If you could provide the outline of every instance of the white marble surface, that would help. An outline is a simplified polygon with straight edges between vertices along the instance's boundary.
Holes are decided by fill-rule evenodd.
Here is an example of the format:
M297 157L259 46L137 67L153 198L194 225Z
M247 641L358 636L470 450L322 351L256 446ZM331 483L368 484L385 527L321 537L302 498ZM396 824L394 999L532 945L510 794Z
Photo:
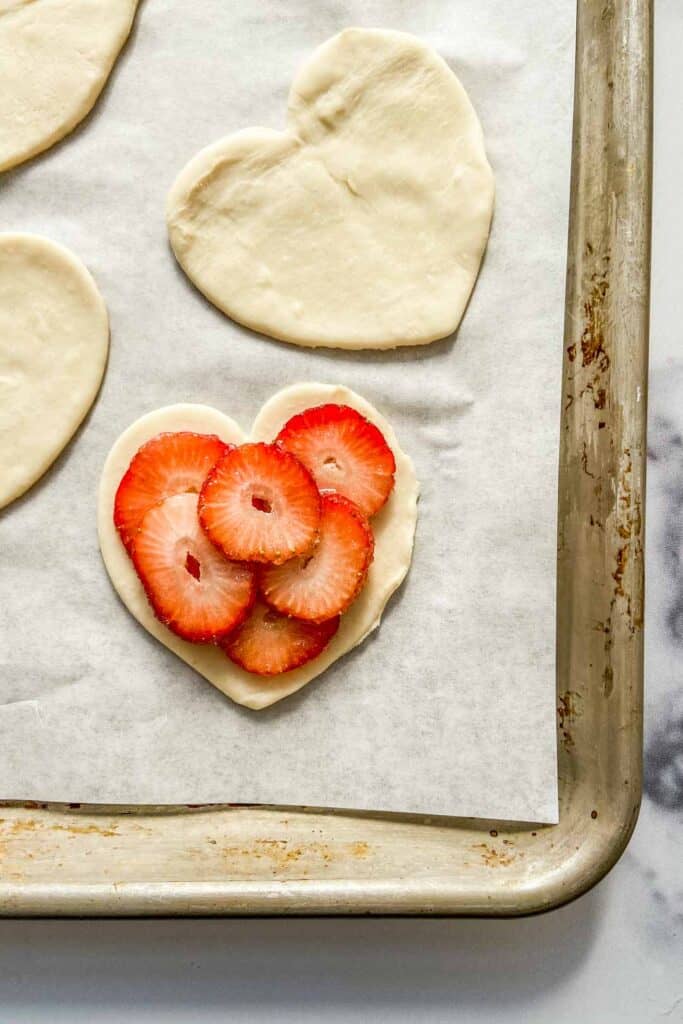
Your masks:
M597 889L567 908L539 918L517 921L453 921L373 920L122 922L0 922L0 1024L116 1021L215 1022L267 1021L468 1022L538 1024L580 1021L628 1024L683 1021L683 536L683 286L683 201L680 184L683 173L683 79L679 73L683 42L682 0L658 0L656 31L656 139L650 461L648 517L648 553L646 793L636 835L619 865Z

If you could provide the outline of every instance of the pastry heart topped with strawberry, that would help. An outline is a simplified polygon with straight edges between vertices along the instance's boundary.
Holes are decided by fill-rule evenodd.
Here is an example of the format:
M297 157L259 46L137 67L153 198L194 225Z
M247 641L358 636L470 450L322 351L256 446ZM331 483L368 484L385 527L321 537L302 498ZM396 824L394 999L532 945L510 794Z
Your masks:
M115 444L104 467L99 497L98 526L103 557L115 588L133 615L155 636L235 701L253 708L266 707L309 682L378 625L385 604L407 572L411 559L418 489L411 461L400 449L390 426L367 402L345 388L311 384L284 389L264 406L248 440L233 420L201 405L175 405L147 415L130 427Z

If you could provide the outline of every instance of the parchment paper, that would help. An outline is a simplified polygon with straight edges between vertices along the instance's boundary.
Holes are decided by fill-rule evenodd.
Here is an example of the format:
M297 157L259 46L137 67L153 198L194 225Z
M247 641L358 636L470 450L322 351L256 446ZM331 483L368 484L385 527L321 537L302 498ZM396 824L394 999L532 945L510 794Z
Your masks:
M143 0L133 36L94 112L82 128L49 153L0 178L0 228L40 232L72 248L90 267L109 306L112 330L111 356L101 395L85 426L42 482L0 516L0 797L115 802L267 802L552 821L557 815L554 695L556 488L574 26L574 1L433 0L429 2L313 0ZM352 24L409 30L434 45L461 78L481 118L498 187L494 228L480 278L458 336L422 349L380 354L301 350L248 333L211 308L178 270L166 243L164 195L179 169L202 146L252 123L283 128L287 91L295 68L321 41ZM372 638L303 691L264 713L238 708L146 634L119 603L100 560L95 527L95 497L101 466L117 435L142 413L177 400L213 404L248 426L265 398L284 385L302 380L344 383L363 394L389 418L416 465L423 489L412 572Z

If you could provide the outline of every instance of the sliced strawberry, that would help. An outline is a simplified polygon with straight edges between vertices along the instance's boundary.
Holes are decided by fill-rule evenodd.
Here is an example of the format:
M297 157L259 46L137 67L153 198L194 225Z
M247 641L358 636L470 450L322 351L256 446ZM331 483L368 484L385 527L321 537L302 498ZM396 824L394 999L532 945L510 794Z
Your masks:
M257 601L250 615L242 625L221 642L221 646L231 660L248 671L260 675L275 675L292 670L315 658L322 652L338 629L339 617L320 623L306 622L282 615L261 602Z
M145 513L154 505L172 495L187 492L198 493L211 468L230 447L214 435L203 435L190 432L164 432L142 445L132 460L118 487L114 508L114 521L126 549L131 552L135 534Z
M199 501L199 517L202 526L211 540L228 558L245 561L280 563L310 550L316 541L320 519L320 494L309 472L293 455L274 445L258 443L244 445L225 454L210 473L201 491Z
M218 640L244 620L255 599L254 573L248 568L225 559L209 541L199 525L196 494L185 493L171 496L149 509L143 517L135 537L133 552L133 562L157 618L182 638L194 642L210 642Z
M327 404L311 408L292 417L284 426L275 441L295 455L310 471L321 490L333 490L352 500L365 515L372 516L385 504L394 486L395 459L380 430L351 407L337 404Z
M337 493L325 492L322 496L322 512L319 541L311 553L291 560L279 566L266 566L258 571L259 590L265 601L279 612L312 622L322 622L346 610L363 586L368 568L373 558L374 542L372 531L367 519L352 502Z

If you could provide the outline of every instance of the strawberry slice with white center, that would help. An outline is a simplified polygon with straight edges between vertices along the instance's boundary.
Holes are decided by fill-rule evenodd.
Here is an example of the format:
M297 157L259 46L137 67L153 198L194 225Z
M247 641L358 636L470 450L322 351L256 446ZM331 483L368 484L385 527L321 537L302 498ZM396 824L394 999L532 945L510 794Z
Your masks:
M352 502L340 495L332 492L324 492L322 496L322 512L319 541L310 554L289 561L279 566L268 566L258 570L258 582L261 595L268 604L279 612L312 622L321 622L345 611L358 594L364 583L374 550L374 539L368 520Z
M284 426L275 441L292 453L308 468L321 490L333 490L352 500L367 517L372 516L385 504L393 488L396 466L393 454L380 430L354 409L346 405L327 404L310 408L292 417Z
M338 629L339 617L320 623L306 622L280 614L258 600L251 613L244 623L222 642L221 646L231 660L249 672L265 676L276 675L293 670L320 655Z
M154 506L145 513L136 534L132 556L134 565L156 617L184 640L200 643L215 642L239 625L245 619L255 599L254 573L248 568L225 559L209 541L199 525L196 494L184 493L171 496Z
M230 447L214 435L204 435L191 432L163 432L142 445L132 460L118 487L114 508L114 521L126 549L131 552L136 532L145 513L154 505L172 495L183 493L198 493L211 468Z
M279 564L311 549L316 541L320 519L320 497L316 484L308 471L295 456L274 445L256 443L243 445L226 453L211 471L201 490L199 501L199 516L201 524L211 541L230 559Z

